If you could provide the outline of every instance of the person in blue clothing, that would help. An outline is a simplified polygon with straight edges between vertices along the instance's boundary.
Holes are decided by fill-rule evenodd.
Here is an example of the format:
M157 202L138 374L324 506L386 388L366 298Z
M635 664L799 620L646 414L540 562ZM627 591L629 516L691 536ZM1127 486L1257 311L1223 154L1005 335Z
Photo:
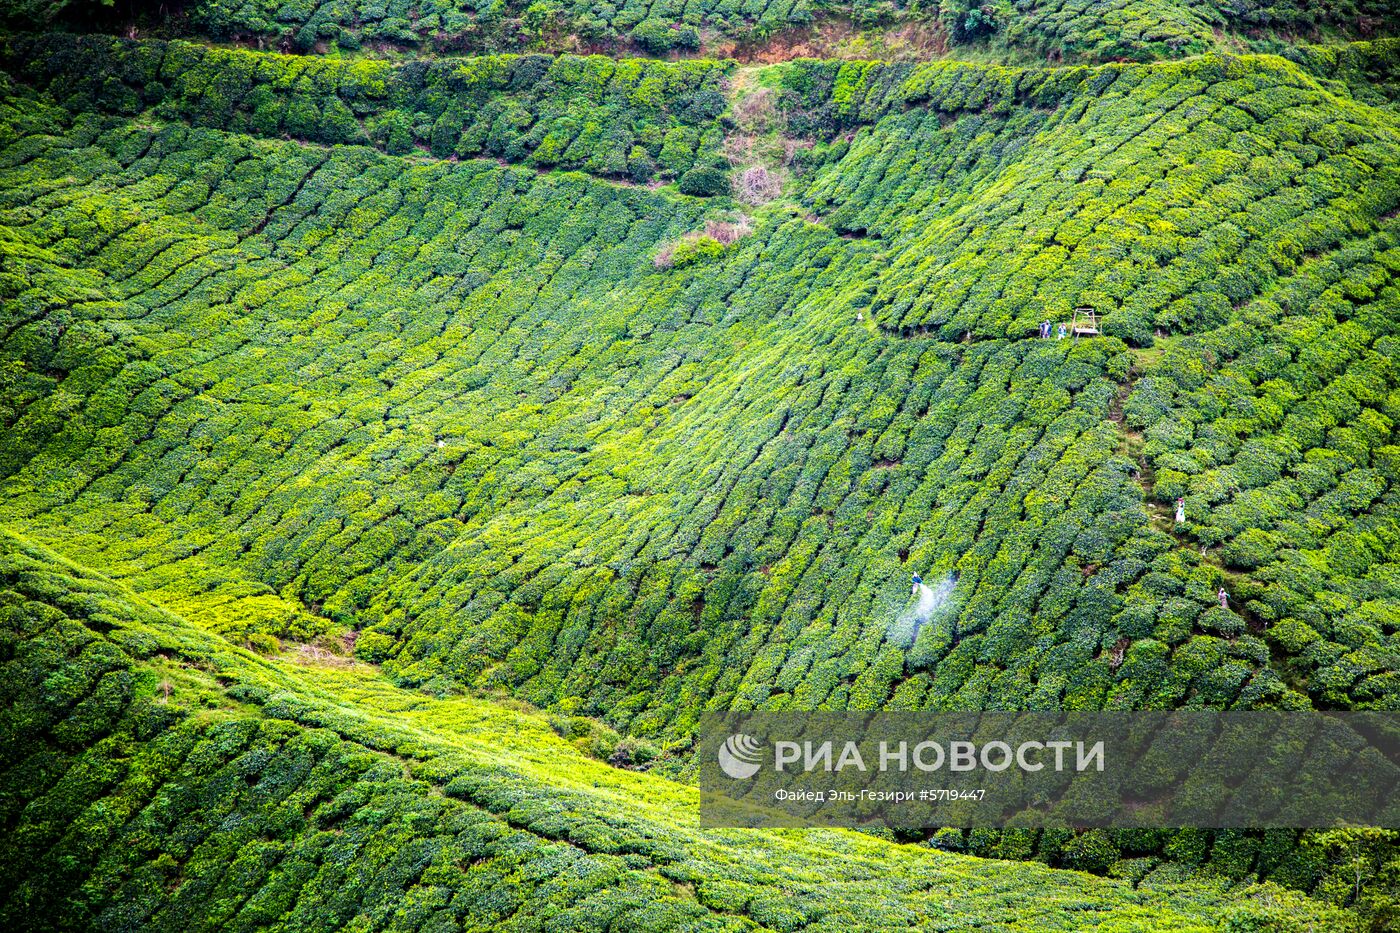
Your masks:
M921 576L915 572L912 576L912 586L911 595L916 595L923 582Z

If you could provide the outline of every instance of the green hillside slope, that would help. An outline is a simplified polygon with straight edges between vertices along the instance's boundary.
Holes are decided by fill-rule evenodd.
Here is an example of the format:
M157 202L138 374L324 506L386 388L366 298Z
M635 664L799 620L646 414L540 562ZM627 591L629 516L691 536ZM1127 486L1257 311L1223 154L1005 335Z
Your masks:
M8 929L585 930L889 930L893 929L1084 930L1344 929L1349 919L1273 886L1228 894L1200 885L1141 888L1027 864L1000 863L888 843L849 832L701 831L694 823L694 789L590 761L553 733L542 718L471 700L439 700L391 688L368 671L258 659L145 604L123 589L8 535L0 537L0 646L4 790L0 797L0 916Z
M705 709L1388 709L1400 700L1400 39L1335 43L1394 30L1392 4L1026 3L977 7L569 8L190 5L152 40L21 32L0 37L0 655L6 746L0 789L0 925L72 929L1319 929L1400 924L1400 854L1394 832L940 832L919 846L842 833L754 834L700 831L688 778L693 727ZM435 55L445 49L653 50L646 30L752 44L851 15L867 27L930 23L957 54L1026 63L673 60L542 54ZM372 40L394 55L284 55L202 43L201 34L337 53ZM948 595L922 628L901 623L914 571ZM1089 305L1103 333L1077 340L1036 338Z
M678 735L704 705L905 707L1393 704L1396 373L1393 367L1397 120L1274 59L1184 64L1033 73L963 66L784 66L774 77L792 103L788 130L816 143L798 159L790 196L754 215L751 234L664 269L657 252L719 208L657 192L488 165L305 146L15 104L6 218L37 263L6 338L19 395L3 517L226 631L275 595L364 634L359 651L408 683L505 685L536 702L603 716L639 735ZM909 570L956 577L952 610L910 646L892 632ZM1033 340L1036 323L1084 302L1106 309L1109 337L1081 343ZM1259 586L1301 561L1327 567L1261 599ZM1190 522L1175 529L1156 510L1185 494ZM1227 389L1258 410L1251 416L1217 400ZM289 608L274 623L325 628ZM1236 593L1232 610L1214 605L1222 582ZM1136 349L1169 333L1170 354Z

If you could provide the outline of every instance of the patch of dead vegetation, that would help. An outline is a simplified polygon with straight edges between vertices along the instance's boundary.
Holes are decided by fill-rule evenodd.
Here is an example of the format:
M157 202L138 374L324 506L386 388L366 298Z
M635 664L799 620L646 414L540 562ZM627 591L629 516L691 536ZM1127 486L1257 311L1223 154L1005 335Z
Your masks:
M860 60L930 60L947 54L951 46L950 36L937 19L915 20L876 29L860 29L849 19L829 18L800 29L786 30L760 40L745 41L717 39L702 46L701 53L709 57L732 58L744 64L774 64L801 58Z

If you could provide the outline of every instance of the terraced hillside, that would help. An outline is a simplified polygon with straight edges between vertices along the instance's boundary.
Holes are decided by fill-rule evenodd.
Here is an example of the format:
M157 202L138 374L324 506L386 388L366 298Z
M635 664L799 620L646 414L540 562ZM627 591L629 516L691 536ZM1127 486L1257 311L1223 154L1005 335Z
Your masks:
M809 930L907 929L1145 930L1278 929L1343 928L1349 918L1272 885L1225 894L1202 884L1138 889L1082 874L904 847L849 832L702 831L694 825L694 790L585 759L538 717L467 699L435 700L391 687L368 671L265 660L238 649L25 541L0 537L0 646L6 736L0 812L9 831L0 842L0 914L8 929L111 929L484 930L488 929Z
M1056 64L672 61L536 54L456 57L287 56L199 42L200 4L163 41L15 32L0 48L0 519L4 540L5 777L0 780L0 915L21 928L456 929L1323 929L1400 923L1400 851L1394 831L1084 833L953 831L899 837L701 832L688 809L691 733L703 709L1395 709L1400 702L1400 127L1395 40L1294 46L1390 29L1389 8L1012 3L980 34L955 3L937 13L955 48ZM337 7L225 13L284 25L226 27L248 38L311 22L333 44L387 19ZM419 8L393 13L421 27L379 38L441 50L471 30ZM902 627L911 571L942 585L949 598L927 625ZM1099 337L1038 340L1038 328L1088 304L1103 316ZM759 19L686 9L701 32ZM549 27L590 47L596 40L558 10ZM627 29L683 13L639 9ZM1140 40L1115 17L1148 17Z
M1116 706L1393 703L1394 416L1396 119L1274 59L1026 73L980 68L793 65L769 77L792 104L789 128L806 140L789 196L759 211L733 244L681 238L720 208L668 193L489 164L254 140L213 130L16 105L7 220L24 230L35 284L8 333L16 390L5 519L220 630L280 635L343 627L363 631L357 650L406 683L501 685L544 706L563 704L645 736L678 737L705 705ZM954 611L909 646L889 637L910 569L957 578ZM1085 301L1107 309L1107 339L1035 341L1037 322ZM107 88L144 46L97 69L72 65L44 87L73 104L104 106L63 81ZM181 88L155 110L243 127L243 114ZM1163 531L1152 510L1184 494L1189 523ZM1319 561L1330 569L1263 592L1262 583ZM544 141L570 118L549 116L521 129ZM655 259L680 237L686 260L664 268ZM500 149L539 169L539 144ZM607 89L613 98L654 79L634 74ZM1133 348L1162 332L1170 355ZM1215 605L1221 582L1237 592L1233 610ZM658 81L693 68L652 64Z

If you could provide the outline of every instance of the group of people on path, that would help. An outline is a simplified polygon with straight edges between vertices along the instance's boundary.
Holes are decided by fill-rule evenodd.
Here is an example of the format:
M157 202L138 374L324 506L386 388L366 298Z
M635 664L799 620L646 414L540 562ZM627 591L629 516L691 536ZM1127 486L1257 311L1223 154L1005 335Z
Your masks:
M1040 339L1049 339L1051 335L1053 327L1052 323L1048 320L1040 323ZM1062 322L1058 324L1058 334L1057 339L1065 339L1067 335L1067 329L1065 324Z

